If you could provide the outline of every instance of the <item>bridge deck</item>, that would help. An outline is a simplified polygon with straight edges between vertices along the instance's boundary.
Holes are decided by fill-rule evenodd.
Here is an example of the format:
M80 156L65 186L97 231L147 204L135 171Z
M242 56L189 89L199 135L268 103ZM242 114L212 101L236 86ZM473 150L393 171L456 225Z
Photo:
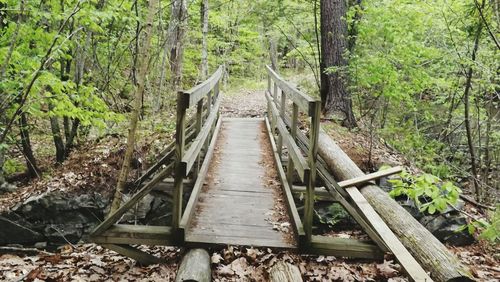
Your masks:
M282 248L295 248L294 236L273 229L273 214L275 214L275 204L280 194L273 190L278 188L268 185L269 177L266 173L270 165L274 166L273 160L266 160L265 156L271 152L263 119L239 118L237 119L224 119L217 142L214 156L211 162L208 176L199 196L199 200L195 208L195 213L187 228L185 241L189 242L273 247Z

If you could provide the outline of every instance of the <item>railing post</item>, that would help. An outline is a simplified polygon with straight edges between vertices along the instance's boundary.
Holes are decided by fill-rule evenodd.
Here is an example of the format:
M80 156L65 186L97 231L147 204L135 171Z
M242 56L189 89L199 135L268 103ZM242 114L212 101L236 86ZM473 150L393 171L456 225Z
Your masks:
M309 144L308 161L310 172L306 185L305 209L304 214L304 229L306 235L306 239L308 244L311 242L312 234L312 227L314 212L314 203L316 172L316 164L318 148L318 141L320 121L320 102L316 101L311 106L313 107L312 111L310 128L309 137Z
M286 111L285 112L286 102L286 95L284 91L280 89L278 89L278 93L279 91L281 94L280 117L284 120ZM277 144L278 154L281 160L282 158L283 139L284 138L280 135L278 135L278 139Z
M292 107L291 128L291 135L295 142L297 134L298 113L298 105L294 102ZM293 181L294 173L295 169L293 159L289 156L288 160L287 171L287 179L289 186L289 187L293 187Z
M185 176L186 172L184 167L182 164L182 159L184 154L185 148L185 133L186 111L187 107L183 92L178 92L177 97L177 106L176 129L176 144L175 175L174 185L173 202L172 223L172 227L177 230L182 216L183 180Z
M203 113L203 103L204 99L201 99L197 104L196 120L195 129L195 137L196 135L197 137L201 130L203 119L202 121ZM202 156L198 155L195 167L194 173L193 175L195 180L197 178L200 167L201 161L200 163L201 157Z

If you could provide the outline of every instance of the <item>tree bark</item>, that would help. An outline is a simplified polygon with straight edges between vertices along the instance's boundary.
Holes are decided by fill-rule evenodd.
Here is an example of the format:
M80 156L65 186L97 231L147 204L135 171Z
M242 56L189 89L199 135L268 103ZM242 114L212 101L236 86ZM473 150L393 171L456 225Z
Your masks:
M154 17L157 10L158 0L150 0L149 5L146 25L144 29L144 39L142 48L139 51L139 56L138 60L139 70L137 77L137 83L135 88L134 103L134 107L130 119L129 132L127 140L127 147L124 158L121 171L118 180L112 204L111 203L110 214L111 214L120 207L122 197L129 173L135 145L135 140L138 120L141 108L142 108L142 98L145 91L145 79L147 74L148 66L150 59L150 49L152 33L152 29Z
M209 18L209 5L208 0L202 0L201 3L201 7L202 39L201 62L201 76L202 80L204 80L208 78L208 40Z
M174 0L172 3L171 25L175 26L173 34L173 42L170 51L171 82L172 88L176 91L180 89L182 80L183 57L184 47L184 39L187 27L187 20L188 16L187 9L187 0Z
M448 281L454 279L454 281L471 281L469 270L439 241L425 228L385 192L376 185L365 185L359 190L367 200L396 235L403 244L421 265L426 271L430 272L431 277L437 281ZM318 147L319 147L319 153L327 163L329 169L338 180L345 180L365 175L359 168L325 132L320 132Z
M347 78L346 76L347 60L344 55L347 50L347 23L345 19L347 11L347 4L345 0L321 0L320 5L321 17L320 15L321 29L321 61L320 65L321 75L321 87L320 91L321 95L323 113L327 115L333 115L334 118L342 121L342 125L349 128L353 128L357 126L352 107L352 101L347 89Z
M277 44L277 40L273 35L269 35L269 54L271 63L271 67L274 71L279 72L278 65L278 57Z
M289 263L283 262L279 261L281 262L278 262L271 268L270 273L270 281L273 282L302 282L303 280L300 271L297 266L295 266Z
M470 91L472 87L472 83L473 69L472 65L469 66L466 74L466 78L464 94L464 123L466 131L467 140L470 157L471 170L475 193L476 199L477 201L481 201L481 194L480 187L478 179L478 172L476 160L477 160L472 133L470 118ZM476 57L479 46L479 42L482 31L483 26L483 22L480 20L478 24L474 39L474 46L472 51L471 58L472 63L476 62ZM484 8L485 1L484 0L481 8Z
M39 171L36 160L34 156L31 144L28 127L28 123L26 113L22 112L20 116L19 122L19 126L21 138L21 142L23 154L26 160L27 170L28 175L30 178L39 177Z
M207 282L211 282L211 262L210 257L207 251L203 249L190 249L184 256L178 270L176 277L176 282L188 281Z
M56 162L60 164L65 160L65 156L66 156L64 143L61 134L61 132L58 118L55 116L51 116L50 119L51 130L55 147L56 151ZM54 107L52 103L50 101L49 103L49 110L52 111Z

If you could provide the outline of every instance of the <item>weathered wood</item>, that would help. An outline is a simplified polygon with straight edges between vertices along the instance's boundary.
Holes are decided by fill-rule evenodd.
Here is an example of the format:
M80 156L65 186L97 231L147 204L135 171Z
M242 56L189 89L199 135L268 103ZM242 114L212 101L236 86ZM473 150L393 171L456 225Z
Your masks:
M312 254L331 255L339 257L359 258L370 259L375 259L379 260L383 258L384 253L375 245L363 241L352 239L321 236L312 236L310 245L304 250Z
M291 181L287 179L287 177L281 164L280 157L277 153L275 141L271 133L271 130L268 118L265 120L269 138L273 151L275 162L276 167L277 165L278 172L283 188L287 202L287 208L293 222L293 226L295 231L299 238L299 242L304 241L305 234L302 222L297 210L291 189Z
M189 148L185 153L182 158L182 163L183 169L185 173L183 177L187 176L192 167L196 161L196 160L209 136L212 126L216 123L218 115L218 111L221 103L222 98L218 98L214 106L214 110L210 114L205 123L199 133L195 139L191 144Z
M224 144L216 153L218 157L213 159L210 165L212 169L210 173L211 181L207 181L206 185L199 194L198 199L192 208L195 212L186 225L185 232L185 242L190 245L207 243L263 246L270 247L293 248L295 243L292 237L288 243L285 234L274 230L272 223L275 203L272 187L267 187L266 176L266 168L263 157L269 150L266 139L263 119L223 119L218 141Z
M188 107L188 100L184 98L184 93L179 92L177 96L177 106L176 127L175 142L176 146L175 148L176 152L175 171L175 176L174 191L173 200L172 223L172 227L178 228L181 219L182 213L183 180L186 173L186 167L182 164L182 159L184 155L185 147L185 143L186 117L187 113L186 110Z
M205 249L191 249L184 255L181 263L178 269L175 281L178 282L196 281L197 282L211 282L211 262L210 257L208 253Z
M298 267L289 263L283 262L284 261L279 261L273 266L269 272L269 277L271 282L302 282L303 280L300 271Z
M396 166L391 168L378 171L374 173L368 174L343 181L337 183L341 188L345 188L367 183L373 180L399 173L404 169L400 166Z
M297 137L297 133L298 113L298 107L296 103L293 103L292 108L291 127L291 136L295 142ZM292 187L294 174L295 170L295 165L292 158L288 158L287 171L287 180L289 187Z
M130 244L153 245L171 245L175 242L172 237L172 229L167 226L149 226L137 225L115 224L100 235L88 237L88 240L95 243L102 244Z
M312 232L314 212L314 200L316 176L316 167L317 153L318 149L317 144L319 131L320 111L320 106L321 106L319 101L314 101L314 111L311 116L311 119L309 136L308 165L310 169L310 173L307 179L306 184L306 192L304 210L304 228L306 235L306 240L310 241L312 237Z
M124 245L114 244L101 244L102 246L106 248L114 251L120 254L131 258L143 265L147 265L163 263L165 261L162 259L154 256L150 254L146 253L128 245L122 244Z
M212 89L216 88L217 85L222 76L223 69L220 65L216 72L209 78L200 84L194 87L189 90L181 92L183 97L181 98L183 102L186 106L187 109L193 106L198 103L198 101L205 97ZM219 93L215 93L216 95Z
M140 190L135 194L125 203L117 210L111 214L92 232L92 236L96 236L101 234L107 229L118 221L124 213L125 213L131 208L140 200L146 196L154 187L171 173L174 165L173 162L159 173Z
M268 100L271 107L272 119L276 125L282 138L288 149L288 152L294 163L295 167L294 167L299 175L302 181L306 182L306 177L310 172L310 168L308 163L306 159L297 145L294 139L289 132L284 122L280 117L280 115L272 97L266 92L266 97ZM270 125L273 126L273 124Z
M206 176L211 163L215 145L221 125L222 119L219 118L207 152L197 179L195 183L190 197L187 204L179 226L182 229L186 229L187 223L191 220L194 213L194 206L198 201L198 197L200 192L203 185L206 180Z
M298 105L300 109L307 113L310 117L313 115L315 110L314 106L315 100L309 96L301 92L284 80L275 72L268 66L266 66L269 75L275 84L284 92L288 95L292 101Z
M376 211L372 215L378 214L392 230L397 236L403 245L410 251L411 255L404 255L404 251L398 245L395 240L390 238L390 229L386 232L380 229L379 233L384 239L388 243L388 247L393 251L402 265L406 270L414 279L418 278L425 279L426 274L414 264L412 254L417 260L431 275L437 281L448 281L454 279L470 280L470 273L453 254L426 229L403 208L396 202L388 196L388 194L375 185L366 185L361 188L360 195L356 195L355 188L347 188L355 192L349 194L352 196L361 196L367 200L365 207L371 206ZM349 179L365 175L356 165L325 132L321 132L319 139L319 153L327 163L329 168L338 179ZM362 199L358 201L362 203Z

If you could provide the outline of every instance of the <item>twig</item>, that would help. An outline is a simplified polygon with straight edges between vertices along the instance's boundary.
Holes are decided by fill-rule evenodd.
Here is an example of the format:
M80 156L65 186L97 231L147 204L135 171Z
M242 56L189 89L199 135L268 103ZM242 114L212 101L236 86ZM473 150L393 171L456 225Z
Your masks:
M490 210L495 210L495 207L490 206L483 204L482 204L469 197L465 195L461 194L460 197L462 199L474 205Z

